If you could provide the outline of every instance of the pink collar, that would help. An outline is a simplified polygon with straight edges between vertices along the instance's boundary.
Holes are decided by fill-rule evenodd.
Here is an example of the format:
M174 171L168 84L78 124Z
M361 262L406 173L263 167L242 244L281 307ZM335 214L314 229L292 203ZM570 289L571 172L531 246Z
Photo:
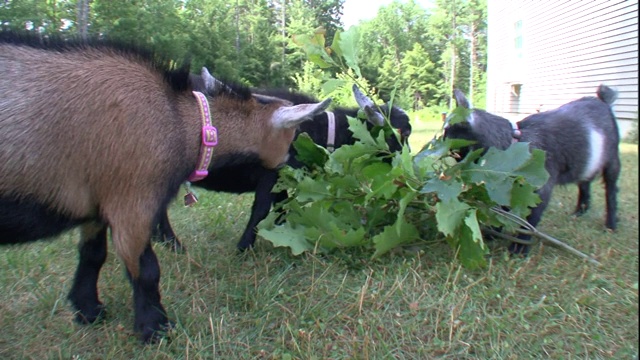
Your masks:
M217 129L212 125L208 102L204 94L194 91L191 93L197 98L202 118L202 146L200 150L198 165L194 171L187 180L190 182L195 182L204 179L208 174L208 167L211 161L213 152L213 147L217 144L218 140Z
M328 123L327 145L326 147L329 152L333 152L335 148L335 116L333 112L326 111L326 115L327 113Z

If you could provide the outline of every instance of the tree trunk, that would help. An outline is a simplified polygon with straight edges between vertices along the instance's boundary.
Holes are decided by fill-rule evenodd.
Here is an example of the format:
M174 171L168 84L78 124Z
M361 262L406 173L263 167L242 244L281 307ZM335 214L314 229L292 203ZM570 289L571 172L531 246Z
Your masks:
M78 32L82 40L86 40L88 36L89 13L90 7L90 0L77 0L77 22Z
M473 104L474 84L474 66L476 61L475 46L475 33L476 29L474 21L471 21L470 28L470 57L469 80L469 88L468 99L472 105Z
M283 43L281 68L282 70L282 77L283 85L286 81L286 75L285 77L286 69L286 47L287 43L286 32L286 0L282 0L282 16L281 20L282 24L282 39Z
M238 0L236 0L235 7L235 17L236 35L235 44L236 50L236 54L239 55L240 53L240 41L239 20L239 7Z
M456 35L457 31L456 26L456 18L457 14L455 10L455 6L454 5L452 16L452 27L451 44L451 56L450 81L449 92L450 100L449 109L452 110L454 101L452 96L454 88L455 79L455 75L456 47Z

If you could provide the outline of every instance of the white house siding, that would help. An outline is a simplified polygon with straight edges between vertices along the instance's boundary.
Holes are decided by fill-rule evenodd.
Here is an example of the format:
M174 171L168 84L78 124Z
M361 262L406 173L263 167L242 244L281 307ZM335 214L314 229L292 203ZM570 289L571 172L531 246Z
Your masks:
M606 84L618 91L618 99L613 107L623 134L628 130L632 120L638 118L638 0L566 0L562 1L544 0L488 0L488 33L487 110L517 121L538 110L549 110L580 97L594 95L599 84ZM520 52L516 48L516 38L520 33L522 46ZM514 25L521 20L521 27ZM519 88L519 94L513 94Z

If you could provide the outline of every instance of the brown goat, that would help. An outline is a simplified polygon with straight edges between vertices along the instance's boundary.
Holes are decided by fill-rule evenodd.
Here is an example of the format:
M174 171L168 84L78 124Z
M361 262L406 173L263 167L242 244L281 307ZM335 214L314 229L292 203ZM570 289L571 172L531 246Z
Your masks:
M106 258L107 232L109 227L116 252L123 261L133 288L135 312L135 329L145 342L152 340L170 324L160 300L158 262L150 244L151 231L182 184L198 165L203 135L200 109L188 80L189 68L170 70L152 54L126 46L103 43L77 43L55 39L41 39L33 35L0 32L0 227L0 244L25 242L54 236L75 226L81 226L80 259L69 298L77 311L77 320L88 324L101 317L104 308L98 298L97 283L99 272ZM209 170L224 171L225 166L247 163L273 168L285 163L296 125L324 111L331 101L293 106L284 100L253 97L248 89L222 84L203 69L202 77L207 79L206 97L219 138Z

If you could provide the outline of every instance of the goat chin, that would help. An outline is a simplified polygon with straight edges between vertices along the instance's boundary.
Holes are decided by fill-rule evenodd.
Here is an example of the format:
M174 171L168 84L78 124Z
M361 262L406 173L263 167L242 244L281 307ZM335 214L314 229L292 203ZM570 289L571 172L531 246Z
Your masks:
M605 226L615 231L617 220L617 182L620 174L619 135L617 123L611 107L617 96L616 91L602 84L596 92L597 97L585 97L570 102L556 109L530 115L517 123L520 134L519 141L530 143L531 147L546 151L545 167L550 176L548 182L537 191L542 202L532 210L527 221L536 227L550 199L554 186L574 183L578 185L578 201L574 214L579 215L585 213L590 205L590 184L597 176L602 175L605 187L607 212ZM508 120L480 109L472 109L472 113L466 121L445 127L445 137L466 139L476 141L472 148L485 148L494 147L505 150L513 141L513 128ZM529 246L513 242L509 248L510 253L526 255L529 251ZM469 108L469 103L459 90L454 90L454 97L459 107ZM519 239L528 240L530 236L520 235ZM462 149L464 154L469 149Z

